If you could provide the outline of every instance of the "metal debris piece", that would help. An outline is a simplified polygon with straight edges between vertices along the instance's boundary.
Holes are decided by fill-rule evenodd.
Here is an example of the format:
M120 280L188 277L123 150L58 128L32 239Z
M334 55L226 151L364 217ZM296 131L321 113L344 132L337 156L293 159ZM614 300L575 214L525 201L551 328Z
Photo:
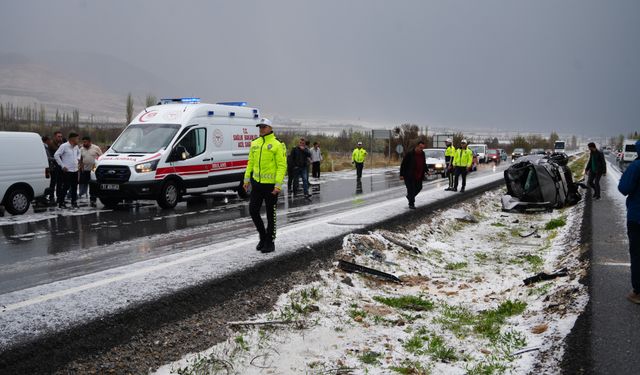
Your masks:
M387 234L383 233L381 233L382 237L386 239L388 241L406 250L417 254L421 254L422 253L419 249L419 248L403 242Z
M401 283L400 279L394 275L374 269L343 260L339 260L338 265L339 268L347 272L353 272L367 274L375 276L396 282Z
M515 352L511 353L511 357L512 356L518 355L533 351L539 350L542 348L539 346L535 347L533 347L525 348Z
M527 234L525 234L519 233L519 236L523 238L526 238L538 233L538 229L537 228L535 229L531 232Z
M568 275L568 271L566 267L560 270L550 274L543 272L537 274L531 277L527 278L523 280L524 284L525 285L529 285L542 281L551 280L559 277L563 277Z

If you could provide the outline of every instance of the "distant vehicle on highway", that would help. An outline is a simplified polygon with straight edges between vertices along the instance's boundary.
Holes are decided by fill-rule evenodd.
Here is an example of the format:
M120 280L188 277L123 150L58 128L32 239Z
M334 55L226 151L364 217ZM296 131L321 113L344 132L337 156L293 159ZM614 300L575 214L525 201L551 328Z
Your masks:
M622 154L621 161L625 163L629 163L635 160L637 157L636 147L635 146L636 140L629 139L625 139L623 143Z
M445 150L436 148L430 148L428 149L424 149L426 169L425 171L426 175L430 176L435 174L439 174L443 177L445 177L445 170L446 166L445 157Z
M156 201L163 208L174 208L184 195L197 195L214 191L235 190L241 196L247 196L242 186L252 140L258 137L258 130L255 125L259 117L258 109L247 107L245 102L209 104L200 103L199 98L161 99L161 105L152 106L139 113L110 147L99 159L92 175L92 183L96 188L96 194L105 206L113 207L123 200L151 199Z
M470 144L469 143L468 148L478 155L478 162L481 163L487 163L488 161L487 155L486 155L488 147L486 144Z
M546 153L544 149L540 148L532 148L529 154L532 155L545 155Z
M501 161L501 156L498 150L496 149L488 149L486 154L488 162L493 162L496 164L494 165L499 165Z
M525 152L523 148L515 148L512 153L511 158L512 156L512 162L519 158L520 157L525 156Z
M566 142L561 140L557 140L554 144L554 150L551 152L561 153L565 153L565 150Z
M29 132L0 132L0 203L9 213L14 215L23 214L30 208L31 202L35 199L43 197L47 191L50 183L49 167L48 160L41 138L38 134Z

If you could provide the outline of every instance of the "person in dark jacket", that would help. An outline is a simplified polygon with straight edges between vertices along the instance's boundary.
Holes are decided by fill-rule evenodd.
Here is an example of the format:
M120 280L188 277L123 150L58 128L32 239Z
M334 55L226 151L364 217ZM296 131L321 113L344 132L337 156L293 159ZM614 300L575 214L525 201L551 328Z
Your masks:
M407 153L401 162L400 173L400 180L404 180L407 191L408 204L410 209L415 209L415 198L422 188L424 175L425 159L424 151L425 145L423 141L419 141L414 149Z
M605 160L604 155L601 151L597 149L595 143L592 142L587 145L590 151L590 157L588 162L585 168L585 173L588 173L588 184L594 191L593 198L600 199L600 178L606 174L606 164Z
M640 140L638 140L635 145L638 156L626 169L619 182L618 189L623 195L627 196L626 202L627 212L627 232L629 240L629 247L630 257L632 292L627 296L627 300L640 305Z
M307 147L306 142L304 138L300 138L298 146L291 151L291 165L288 166L293 169L293 190L296 195L298 188L299 178L302 178L303 184L303 190L305 198L309 198L312 196L309 194L308 171L311 158L311 154Z

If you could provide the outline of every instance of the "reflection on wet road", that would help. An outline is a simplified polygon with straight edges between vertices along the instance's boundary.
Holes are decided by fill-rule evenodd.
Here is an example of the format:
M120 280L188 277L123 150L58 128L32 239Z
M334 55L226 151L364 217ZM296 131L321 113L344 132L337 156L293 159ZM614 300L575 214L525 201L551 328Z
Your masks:
M204 197L197 197L181 203L174 210L162 210L153 202L123 205L114 210L90 209L87 202L74 212L52 209L20 216L0 218L0 294L44 283L89 273L210 244L228 239L255 234L248 210L248 203L231 193L225 194L220 193ZM353 171L326 174L318 181L312 180L311 190L314 196L309 200L300 195L294 196L285 190L278 201L278 225L282 226L315 216L338 212L360 205L405 195L404 184L399 180L397 169L389 170L379 169L365 172L361 182L356 182ZM445 186L442 178L426 183Z

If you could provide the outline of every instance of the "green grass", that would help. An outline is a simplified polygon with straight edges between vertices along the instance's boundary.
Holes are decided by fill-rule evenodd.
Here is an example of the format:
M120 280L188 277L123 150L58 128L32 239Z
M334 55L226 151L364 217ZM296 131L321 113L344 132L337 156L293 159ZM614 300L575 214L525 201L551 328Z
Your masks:
M446 345L445 339L441 336L429 332L425 329L421 328L408 340L403 344L403 348L408 352L416 355L429 354L432 358L441 362L449 362L456 361L458 357L454 348Z
M409 296L394 297L390 297L374 296L373 299L378 302L388 306L400 309L406 310L423 311L427 311L433 309L434 305L432 301L423 298L419 296L415 296L407 295Z
M382 354L378 352L372 351L365 351L359 358L359 360L363 363L370 365L378 365L379 363L378 359L382 356Z
M500 227L504 227L506 226L502 223L498 222L493 222L495 223L491 223L491 226Z
M467 267L467 263L465 262L458 262L454 263L450 263L446 264L444 268L447 270L459 270L464 268Z
M456 306L444 305L442 308L442 315L434 320L437 323L441 324L444 328L449 330L459 338L463 338L473 332L492 341L498 338L501 326L505 323L508 317L521 314L525 310L527 306L525 302L507 300L495 309L486 310L475 314L468 309L462 306Z
M544 295L548 293L552 286L552 282L548 282L534 288L530 288L527 293L529 295Z
M472 367L467 369L466 375L488 375L503 374L507 371L507 366L501 363L496 360L492 360L490 361L478 363Z
M524 260L529 263L530 266L533 271L537 271L541 269L544 263L544 260L540 257L541 256L528 254L529 255L524 256Z
M400 366L392 366L388 368L398 374L409 375L427 375L431 374L431 368L425 367L418 361L403 360Z
M244 351L248 351L249 349L248 343L247 343L242 335L239 335L235 337L234 342Z
M476 260L476 261L480 262L484 262L488 260L489 258L488 254L480 252L476 253L475 252L474 256Z
M545 228L545 230L552 230L562 226L566 225L566 223L565 219L561 217L562 218L552 219L546 223Z
M348 314L352 319L356 320L358 316L359 317L363 320L364 319L367 317L367 313L363 310L355 308L351 308L348 310Z

